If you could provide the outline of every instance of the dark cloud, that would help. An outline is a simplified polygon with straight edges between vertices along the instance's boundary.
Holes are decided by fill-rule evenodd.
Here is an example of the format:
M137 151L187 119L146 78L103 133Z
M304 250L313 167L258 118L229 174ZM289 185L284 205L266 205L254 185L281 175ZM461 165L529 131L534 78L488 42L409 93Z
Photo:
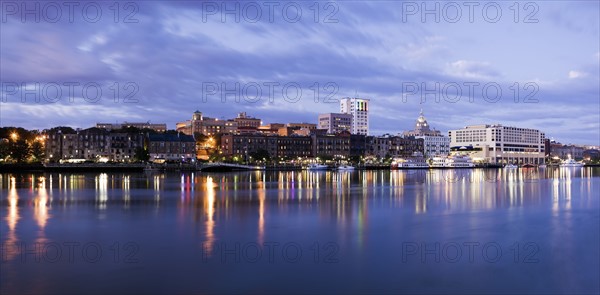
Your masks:
M411 128L420 108L424 109L431 124L442 131L462 127L469 123L501 123L538 128L566 141L598 144L598 48L589 48L589 60L585 62L565 50L555 49L569 58L559 61L564 68L570 58L574 60L558 79L546 76L547 71L532 69L526 61L535 59L535 53L523 48L524 62L517 68L508 68L494 57L507 48L519 45L519 39L511 35L497 36L497 51L474 54L471 47L485 45L484 34L491 24L463 24L453 30L446 24L401 23L401 4L386 2L334 2L337 12L333 23L322 22L326 14L322 5L317 24L312 17L311 2L299 2L304 13L299 23L288 22L277 9L272 23L265 14L258 22L221 22L219 14L207 16L206 23L202 18L203 2L197 1L159 2L135 2L139 9L135 15L136 23L123 23L124 13L116 23L106 2L101 4L105 13L98 23L77 20L73 23L63 20L55 24L24 22L12 15L1 27L0 81L4 83L95 82L102 86L103 96L99 102L87 103L80 95L71 103L64 92L60 102L21 103L14 97L0 106L0 124L39 128L57 125L89 126L98 121L146 120L168 123L172 129L176 122L188 119L196 108L209 116L229 118L242 110L269 122L305 121L314 122L319 112L336 112L340 108L334 103L323 103L323 99L335 89L334 98L357 95L372 99L371 125L373 133L395 133ZM202 101L206 83L231 88L256 83L262 86L263 96L259 102L247 102L239 92L240 101L236 102L231 94L223 103L219 92ZM502 99L495 103L487 102L479 86L470 103L464 82L499 83L503 92ZM540 88L535 96L540 102L531 104L515 103L509 87L518 81L521 86L533 80ZM283 84L294 82L303 87L300 102L290 103L282 93ZM435 89L437 82L440 87L423 102L420 97L421 89L417 94L404 93L407 83ZM443 95L454 96L453 89L443 93L443 87L455 83L464 87L459 102L448 102ZM135 103L123 103L122 98L133 90L123 88L129 81L136 85ZM557 17L552 24L572 28L588 24L569 17L570 25ZM507 72L526 71L532 80L520 80ZM264 83L277 82L271 103ZM119 101L115 104L111 85L119 84ZM320 85L318 102L314 101L314 83ZM577 71L577 78L569 78L569 71ZM323 89L331 81L337 88ZM29 120L32 114L44 119ZM472 34L461 32L467 26ZM521 88L521 98L528 92ZM577 126L587 126L585 132ZM471 44L464 40L478 40Z

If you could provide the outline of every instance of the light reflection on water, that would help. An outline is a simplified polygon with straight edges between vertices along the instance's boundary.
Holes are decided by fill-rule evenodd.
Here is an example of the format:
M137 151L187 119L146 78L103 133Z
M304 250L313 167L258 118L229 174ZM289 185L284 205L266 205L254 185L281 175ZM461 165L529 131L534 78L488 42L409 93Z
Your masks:
M60 232L62 227L74 226L69 222L79 222L96 231L105 227L110 231L132 233L139 230L128 225L132 220L139 223L141 217L132 218L130 214L151 210L154 215L146 216L151 224L175 224L167 229L144 233L148 236L178 234L182 241L194 240L195 253L202 251L203 257L220 257L213 252L220 243L236 237L259 244L289 236L295 231L318 233L353 251L352 255L376 255L369 251L376 240L398 240L406 232L406 237L430 240L438 238L412 229L412 224L445 237L485 237L489 235L467 230L481 227L502 228L505 222L522 222L525 212L541 212L552 217L546 232L549 245L562 249L568 255L577 256L576 247L564 241L577 241L582 234L573 232L578 226L575 211L590 208L597 210L600 185L600 168L582 168L526 169L399 170L393 171L309 171L218 173L121 174L117 173L77 174L0 174L0 200L6 209L1 241L6 244L63 241L65 236L74 237L68 232ZM3 263L18 260L19 251L3 252ZM502 221L489 220L484 213L505 212ZM567 259L554 258L567 269L575 271L576 266ZM87 214L83 221L66 218L82 210ZM389 231L399 222L405 232ZM521 224L516 227L528 228L529 224ZM115 220L120 223L107 225Z

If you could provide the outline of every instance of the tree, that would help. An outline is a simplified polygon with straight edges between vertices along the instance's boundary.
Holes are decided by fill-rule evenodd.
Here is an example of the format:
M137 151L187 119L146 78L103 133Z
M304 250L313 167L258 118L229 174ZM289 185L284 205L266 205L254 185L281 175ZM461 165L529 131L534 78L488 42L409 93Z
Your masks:
M10 152L9 142L6 140L0 140L0 160L2 160L9 156Z
M141 147L137 147L135 151L134 157L136 161L146 162L149 161L150 157L149 153L147 149Z
M27 158L31 155L31 151L29 146L25 140L23 139L18 139L16 140L12 140L10 141L9 150L10 157L15 161L20 163L21 162L25 162Z
M249 153L249 156L253 158L252 159L260 161L268 161L270 160L270 156L269 152L263 149L259 149L259 150Z
M39 162L43 160L45 155L45 152L44 147L42 143L36 140L31 144L30 151L31 155L34 159L34 161Z

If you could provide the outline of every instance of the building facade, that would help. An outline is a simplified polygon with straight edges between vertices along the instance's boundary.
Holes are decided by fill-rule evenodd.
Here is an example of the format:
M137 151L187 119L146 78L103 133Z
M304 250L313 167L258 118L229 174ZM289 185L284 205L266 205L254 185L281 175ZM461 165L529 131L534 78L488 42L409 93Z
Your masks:
M188 161L196 158L196 142L193 136L179 133L177 134L149 134L147 143L150 160L153 161L160 159L175 161Z
M331 134L323 135L314 134L311 136L312 140L312 157L321 157L325 156L332 157L349 157L351 149L351 142L350 144L351 137L349 132L346 131L336 135Z
M424 151L424 143L423 139L418 139L414 137L393 136L389 135L385 135L381 136L366 136L366 147L365 156L372 156L380 158L405 158L414 156L416 152L422 156Z
M368 114L369 104L369 99L357 98L342 98L340 101L340 113L348 114L352 115L352 120L350 132L353 134L369 135L369 118Z
M439 156L447 156L450 152L450 138L442 135L440 131L433 129L428 123L424 115L422 109L420 114L415 123L414 129L403 133L403 136L407 137L412 136L419 139L423 139L424 149L424 156L427 158L431 158Z
M327 130L327 133L331 134L335 134L340 133L346 131L351 132L352 128L353 117L352 114L340 113L327 113L325 114L320 114L318 117L318 128Z
M64 134L60 132L49 133L45 147L47 160L53 162L70 159L82 159L94 161L110 161L127 162L134 161L137 148L144 148L144 141L145 135L142 133L123 133L111 132L103 128L93 128L75 131L75 133Z
M471 125L461 129L449 131L450 143L451 150L461 151L461 149L467 151L475 161L502 164L541 164L545 163L545 134L536 129L502 126L498 124L496 125Z
M585 148L581 146L578 146L570 144L566 145L558 142L550 141L549 147L551 148L546 152L552 157L556 157L564 160L570 158L577 160L581 160L584 158L584 154Z
M224 156L239 156L247 158L253 154L262 151L267 151L270 157L296 158L299 157L310 157L312 154L311 138L307 136L270 136L258 134L226 134L221 137L221 150Z

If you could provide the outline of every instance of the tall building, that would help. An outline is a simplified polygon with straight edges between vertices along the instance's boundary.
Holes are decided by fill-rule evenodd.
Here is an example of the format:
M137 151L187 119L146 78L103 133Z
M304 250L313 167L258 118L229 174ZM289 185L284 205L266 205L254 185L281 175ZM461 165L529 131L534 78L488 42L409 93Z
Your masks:
M420 114L416 121L414 130L407 131L402 134L405 136L413 136L418 139L424 139L424 151L425 157L430 158L437 156L444 156L449 154L450 150L450 138L442 135L440 131L431 128L424 116L422 109Z
M354 134L368 135L369 131L369 126L368 109L369 99L355 98L342 98L340 101L340 112L346 114L352 114L352 124L350 132Z
M329 113L325 114L320 114L318 117L318 128L327 130L327 133L332 134L336 134L345 131L351 132L352 126L353 117L351 114L341 113Z
M524 128L503 126L499 125L471 125L461 129L448 131L451 141L451 150L462 151L469 153L474 160L484 161L489 163L532 164L543 164L545 156L545 134L537 129Z

